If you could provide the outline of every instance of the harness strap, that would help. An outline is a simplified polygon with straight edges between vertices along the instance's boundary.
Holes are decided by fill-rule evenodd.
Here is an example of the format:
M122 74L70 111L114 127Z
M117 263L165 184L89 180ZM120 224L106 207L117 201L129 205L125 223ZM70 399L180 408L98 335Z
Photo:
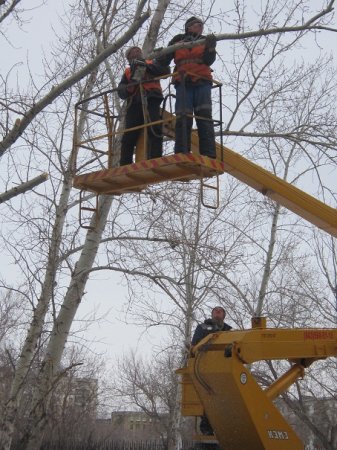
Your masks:
M176 66L178 67L185 64L195 63L198 64L204 64L203 60L200 58L192 58L190 59L180 59L176 61Z

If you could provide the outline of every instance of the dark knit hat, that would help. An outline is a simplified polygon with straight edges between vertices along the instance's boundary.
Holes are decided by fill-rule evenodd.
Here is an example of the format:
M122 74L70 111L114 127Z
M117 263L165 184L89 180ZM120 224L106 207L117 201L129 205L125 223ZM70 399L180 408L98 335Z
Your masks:
M187 32L188 28L189 27L196 23L199 23L204 24L204 23L200 18L193 16L192 15L185 23L185 32Z
M133 47L129 47L125 52L125 56L128 60L129 59L129 55L132 50L135 49L140 49L138 50L142 51L140 47L136 46L131 46Z
M217 309L221 309L223 311L224 315L225 316L226 316L226 312L224 308L221 306L215 306L212 310L212 314L214 310Z

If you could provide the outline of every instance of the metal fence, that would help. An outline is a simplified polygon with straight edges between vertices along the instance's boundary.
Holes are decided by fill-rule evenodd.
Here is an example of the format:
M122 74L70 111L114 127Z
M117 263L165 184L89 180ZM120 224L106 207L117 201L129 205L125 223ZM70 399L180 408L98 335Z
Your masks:
M68 439L64 441L52 442L45 442L39 450L167 450L167 445L161 441L94 441L87 442L69 441ZM183 441L182 450L217 450L220 448L216 445L208 444L196 444L190 441Z

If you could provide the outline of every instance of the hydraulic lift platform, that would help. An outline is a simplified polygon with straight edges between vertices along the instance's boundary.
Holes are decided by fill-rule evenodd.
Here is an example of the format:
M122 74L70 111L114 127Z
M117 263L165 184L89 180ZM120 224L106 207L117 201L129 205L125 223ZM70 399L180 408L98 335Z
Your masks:
M175 115L164 110L161 121L147 124L136 128L143 128L137 143L136 162L125 166L113 167L112 160L114 149L113 139L122 131L113 132L113 121L116 117L110 115L109 109L105 106L105 113L102 117L108 123L105 133L82 141L74 139L75 161L80 147L91 151L90 157L94 162L104 156L108 158L107 164L101 164L101 169L94 168L83 173L76 173L73 179L73 186L83 192L88 191L100 195L120 195L126 193L140 192L149 186L167 181L183 181L200 180L202 196L203 190L209 188L215 190L217 198L215 204L219 205L219 175L227 173L300 216L333 236L337 238L337 209L324 203L251 161L230 149L216 142L216 160L200 155L197 130L193 130L191 136L191 153L169 154L159 158L147 160L147 142L145 130L149 126L160 123L163 127L163 134L173 140L175 136ZM98 143L106 137L108 145L100 151ZM215 187L206 181L212 177L216 177ZM202 200L203 205L214 209L218 206L210 206ZM80 205L80 210L88 209ZM97 208L89 209L97 213Z
M190 153L187 154L180 153L172 155L165 156L155 159L145 160L128 165L115 168L111 168L76 176L73 183L74 187L82 190L94 192L98 194L120 195L125 193L138 192L144 190L147 186L166 181L188 181L200 178L207 178L222 174L225 171L224 164L221 160L213 159L203 156Z

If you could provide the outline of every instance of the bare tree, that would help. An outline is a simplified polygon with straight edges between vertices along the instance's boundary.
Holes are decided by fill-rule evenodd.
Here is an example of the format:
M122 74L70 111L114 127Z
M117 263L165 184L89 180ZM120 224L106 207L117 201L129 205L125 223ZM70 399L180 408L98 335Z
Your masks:
M0 151L10 179L12 175L22 182L48 168L50 179L44 192L37 192L35 205L27 198L13 199L5 205L3 218L9 225L8 232L2 231L6 250L18 264L25 279L32 311L32 321L18 361L2 426L2 448L9 448L16 416L37 346L44 332L51 337L47 342L32 405L31 434L24 437L28 448L37 448L48 420L47 411L53 388L61 370L61 358L90 273L94 270L111 270L127 274L133 306L146 286L149 297L142 295L142 322L149 326L171 325L177 331L179 354L183 358L185 339L189 340L194 319L215 299L226 306L233 322L242 327L254 311L272 314L276 324L297 324L317 300L317 292L307 276L313 269L303 237L307 228L283 210L259 198L246 188L229 181L222 208L213 213L203 211L194 185L168 188L164 194L158 189L150 189L143 195L121 199L101 198L99 219L93 230L84 235L78 228L74 211L77 201L71 188L72 158L70 139L73 120L71 106L77 100L114 84L121 62L121 47L130 40L144 43L144 49L150 53L158 37L159 45L177 30L172 25L177 18L183 22L187 13L205 12L197 2L186 2L178 7L166 1L158 1L146 35L136 33L148 17L144 1L134 5L129 2L101 3L84 1L84 11L76 3L70 13L78 22L76 37L70 26L69 34L59 40L58 54L54 48L54 62L46 64L46 83L31 92L10 92L8 82L1 94L2 141ZM220 59L227 59L222 69L226 100L224 108L226 127L225 136L254 159L285 178L298 183L308 174L313 174L320 195L332 196L327 182L321 178L321 170L334 162L335 128L333 67L328 59L315 61L310 65L299 63L291 72L287 65L304 39L319 39L318 31L329 32L334 2L322 2L314 7L304 0L299 2L267 2L256 21L245 16L246 2L234 2L230 16L233 34L218 35ZM225 26L227 18L216 15L212 7L207 13L213 21ZM84 133L87 118L83 114L80 129ZM105 244L101 253L99 262L96 254L101 243ZM301 298L311 290L310 304ZM164 308L157 303L160 298L170 306ZM282 299L282 320L277 312ZM295 272L297 281L288 289ZM26 153L23 157L19 151L21 145ZM177 417L172 427L180 423Z
M55 377L58 378L58 369L71 324L81 299L84 287L88 278L90 270L94 262L107 216L112 202L111 198L102 199L100 207L99 222L96 226L94 232L89 233L84 244L84 249L74 269L71 282L63 302L63 306L60 310L58 317L54 316L54 328L46 352L47 356L41 367L39 390L36 394L31 418L33 425L30 435L26 435L24 439L31 448L35 448L41 440L47 419L45 413L49 400ZM9 445L13 428L13 421L19 403L24 380L27 373L37 340L41 333L50 302L53 297L53 291L56 273L59 268L61 236L65 221L70 192L72 161L71 153L70 158L66 163L63 177L61 194L59 203L57 207L53 229L52 245L48 251L48 260L47 275L43 283L44 288L35 309L33 321L20 357L3 423L3 442L4 448ZM147 14L141 16L144 3L139 3L135 10L132 23L128 30L134 29L130 34L125 34L129 39L146 18ZM100 55L105 55L100 61L104 60L109 54L99 41ZM90 78L84 92L88 96L88 90L92 89ZM118 8L119 14L123 14L123 10L126 5L122 3ZM163 14L165 10L159 6L156 18L158 21L158 14ZM124 42L119 38L118 43L114 50L118 49ZM89 11L87 2L87 11L93 18L94 10ZM92 71L97 64L89 62ZM112 32L119 33L120 25ZM54 98L58 97L62 92L62 88ZM102 17L100 13L98 17L100 21ZM93 60L97 57L93 53ZM66 88L71 86L72 82Z
M98 397L106 394L100 380L103 381L106 370L106 366L103 356L90 353L85 345L81 347L77 345L67 349L64 356L62 364L64 371L52 393L49 407L47 413L49 418L45 435L44 441L50 445L54 442L65 443L72 440L83 442L88 441L93 437L97 435L96 422L98 407ZM26 431L30 428L27 426Z
M178 385L177 378L175 371L179 362L179 355L177 355L173 348L167 348L157 355L154 361L149 361L145 359L133 352L119 360L118 366L114 374L114 380L113 391L116 398L122 398L124 407L132 409L137 408L144 412L157 426L157 434L163 441L169 450L177 447L175 426L177 426L176 415L176 401Z

